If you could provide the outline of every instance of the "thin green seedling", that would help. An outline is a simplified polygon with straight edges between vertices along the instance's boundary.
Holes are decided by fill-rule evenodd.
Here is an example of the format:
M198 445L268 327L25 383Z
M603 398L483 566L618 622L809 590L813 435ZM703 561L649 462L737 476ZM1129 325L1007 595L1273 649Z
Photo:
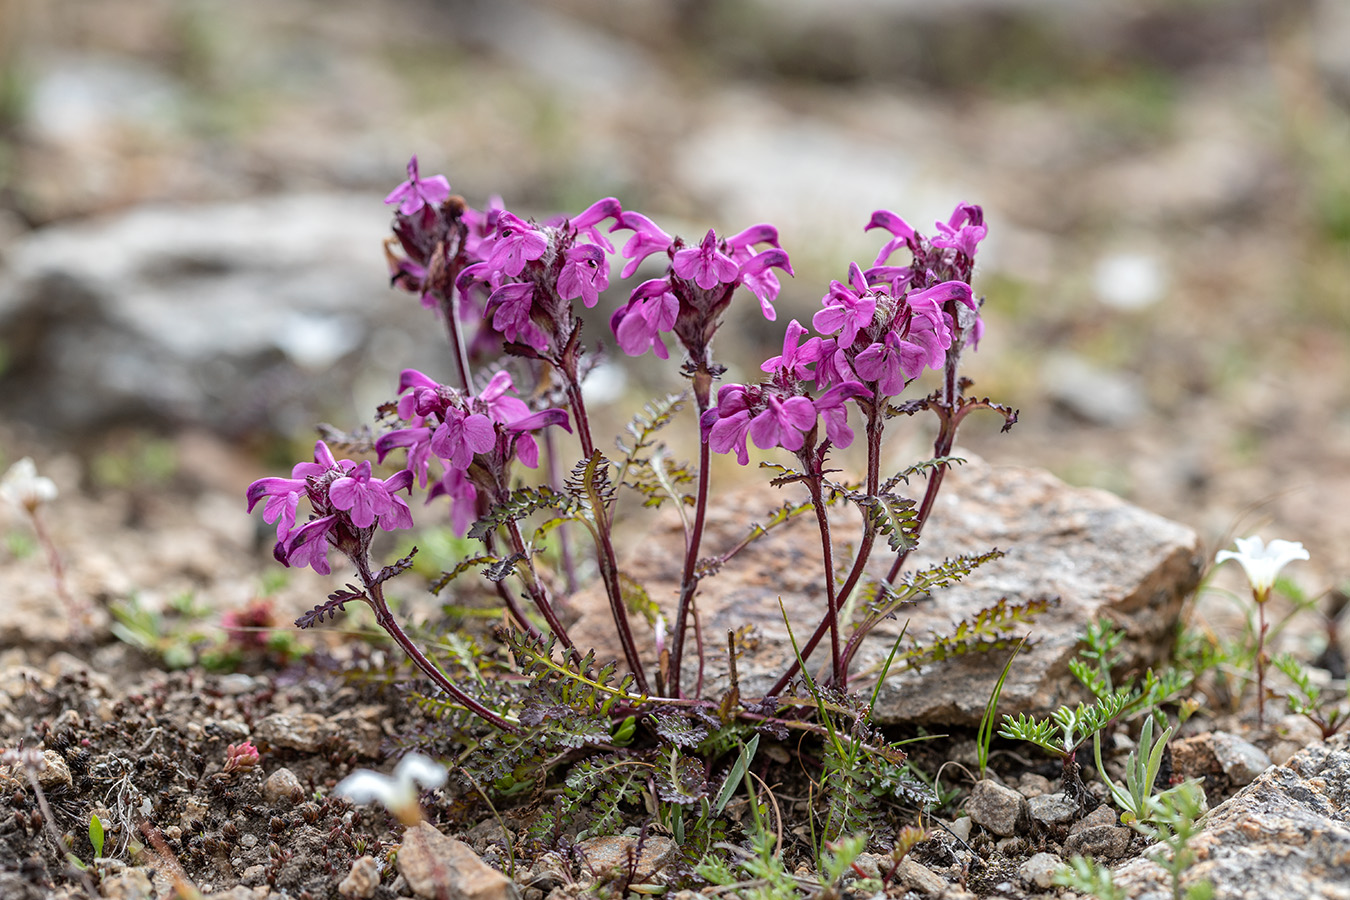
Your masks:
M1335 705L1323 700L1321 687L1314 683L1307 668L1290 654L1282 654L1273 660L1274 666L1290 680L1294 688L1293 692L1285 694L1284 698L1291 712L1305 717L1318 727L1324 741L1334 735L1350 720L1350 715L1338 700ZM1350 699L1350 687L1347 687L1346 699Z
M1068 863L1060 867L1054 875L1053 884L1071 889L1082 894L1086 894L1101 900L1127 900L1128 895L1124 889L1116 885L1111 870L1093 859L1075 855L1069 859Z
M1213 885L1207 880L1196 882L1183 891L1181 881L1183 875L1198 858L1188 842L1200 832L1206 810L1204 793L1198 782L1188 781L1162 794L1153 802L1154 808L1148 820L1136 823L1134 828L1162 845L1164 851L1158 861L1169 873L1173 900L1210 900L1214 895Z
M977 752L978 774L981 781L985 778L995 727L998 702L1011 667L1017 656L1026 644L1030 634L1020 640L1011 653L988 699L977 733Z
M94 850L94 855L95 859L103 857L104 842L105 836L103 823L96 813L91 813L88 828L88 835L92 846Z
M1165 755L1166 745L1175 730L1168 726L1154 742L1154 717L1149 715L1142 725L1137 752L1131 752L1127 758L1124 786L1108 777L1102 761L1100 731L1093 734L1094 759L1099 776L1108 788L1115 803L1123 812L1121 819L1126 825L1145 820L1153 813L1156 802L1154 787Z

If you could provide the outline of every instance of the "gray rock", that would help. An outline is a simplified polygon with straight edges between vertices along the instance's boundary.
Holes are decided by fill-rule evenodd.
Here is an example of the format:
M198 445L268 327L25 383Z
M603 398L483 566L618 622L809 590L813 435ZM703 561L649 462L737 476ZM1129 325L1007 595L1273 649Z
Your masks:
M966 803L965 810L973 822L1002 837L1013 835L1027 824L1027 811L1028 801L1018 792L986 779L976 783Z
M1044 852L1036 854L1028 859L1019 867L1018 874L1026 883L1042 888L1049 888L1053 885L1055 875L1064 862L1055 854Z
M1069 834L1072 835L1090 828L1105 826L1115 826L1120 824L1119 812L1109 803L1104 803L1083 817L1070 828Z
M1212 737L1212 745L1214 753L1224 773L1235 787L1241 787L1249 784L1272 764L1269 756L1262 750L1244 739L1225 732L1215 732Z
M1342 734L1302 750L1282 766L1269 768L1246 787L1211 811L1203 831L1190 842L1199 859L1182 877L1182 890L1207 878L1214 887L1214 896L1232 900L1294 900L1350 897L1350 765L1350 735ZM1172 896L1167 873L1153 859L1137 858L1116 871L1116 882L1137 900L1163 900Z
M147 868L136 867L124 870L114 875L102 877L100 886L102 895L107 900L151 900L154 896L153 886Z
M326 719L317 713L277 713L261 719L254 728L254 739L276 747L292 749L305 753L313 753L318 751L328 732Z
M1029 813L1032 819L1046 826L1066 826L1073 821L1078 811L1077 804L1069 799L1061 792L1039 795L1029 798L1028 803Z
M1064 842L1064 852L1069 855L1080 855L1101 860L1119 859L1125 856L1133 839L1134 832L1128 827L1118 826L1096 825L1071 834Z
M1047 395L1064 410L1083 421L1106 427L1122 427L1136 422L1147 412L1148 404L1140 379L1129 373L1103 368L1079 356L1068 354L1055 354L1044 363L1041 376Z
M638 881L646 881L678 857L678 847L672 839L659 835L648 835L642 843L641 853L638 857L638 838L630 835L614 835L588 839L579 843L577 847L584 860L584 866L598 877L616 870L627 871L631 860L637 857L633 877Z
M270 803L278 803L284 800L293 804L301 801L304 797L304 789L296 775L288 768L280 767L269 775L263 786L263 796Z
M54 750L44 750L43 757L45 764L37 774L37 781L45 791L65 791L73 788L73 781L72 774L66 761L60 753Z
M144 207L119 216L41 229L13 243L0 276L0 329L8 356L0 387L0 414L70 431L118 422L196 424L224 434L270 429L289 435L330 411L348 420L354 390L362 404L396 392L398 368L422 364L434 369L443 342L429 315L413 298L389 292L381 246L390 218L377 196L284 196L229 205Z
M1067 669L1089 620L1107 615L1127 632L1124 664L1139 667L1160 662L1167 652L1182 601L1199 581L1198 543L1193 530L1132 506L1101 490L1069 487L1043 470L991 466L958 451L970 461L950 472L908 571L960 554L1002 549L1008 554L977 569L961 582L905 609L876 628L855 657L852 672L877 671L903 628L909 644L952 633L955 624L999 603L1040 599L1052 603L1030 626L1015 624L1008 633L1034 633L1001 693L1000 713L1043 711L1080 698ZM819 536L808 516L801 516L757 542L700 585L698 601L704 635L720 635L748 625L756 630L737 663L742 696L757 696L769 688L794 657L779 607L780 597L799 641L820 617ZM872 719L881 723L909 721L976 726L1006 659L1006 652L964 654L921 669L892 672L879 692ZM622 566L659 603L675 606L684 535L678 517L664 517ZM799 493L762 487L741 493L709 511L702 554L712 556L742 540L754 522ZM607 601L599 591L586 591L573 599L580 619L568 629L578 647L596 648L601 659L620 657ZM705 696L715 696L729 685L725 653L712 650L705 661ZM858 534L857 510L835 510L831 526L838 548ZM880 576L893 559L884 546L874 559ZM810 660L814 668L827 663L828 648L822 646ZM637 632L638 647L650 653L651 635Z
M519 894L514 884L507 876L483 863L467 844L442 834L429 824L423 823L406 830L396 865L410 888L417 896L436 900L517 900Z
M372 856L364 855L354 861L348 875L338 884L338 892L341 896L351 898L360 898L364 900L373 896L380 882L380 875L378 863Z
M950 896L947 892L952 886L950 882L920 863L905 857L896 871L896 880L910 890L926 896Z

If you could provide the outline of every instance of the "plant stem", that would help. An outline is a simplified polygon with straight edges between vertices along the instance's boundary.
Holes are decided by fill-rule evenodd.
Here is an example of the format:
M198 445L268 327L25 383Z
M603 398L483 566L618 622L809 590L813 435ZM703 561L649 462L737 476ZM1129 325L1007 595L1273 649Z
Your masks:
M626 662L640 690L645 693L649 690L645 671L638 653L622 596L617 560L612 541L611 526L607 510L599 498L593 498L593 512L599 569L605 587L617 633L624 651ZM596 455L587 412L573 357L569 355L563 359L568 364L557 367L564 377L568 399L574 418L584 458L589 460Z
M467 694L451 682L421 651L401 627L390 611L382 592L382 584L375 579L371 572L368 562L363 555L354 555L353 559L375 615L377 625L387 632L415 664L443 690L467 709L500 729L510 732L517 732L517 727Z
M835 593L832 551L827 512L824 502L820 474L814 474L805 480L811 495L821 536L822 552L827 602L827 618L831 641L832 679L841 691L847 689L847 671L842 667L842 663L838 616L838 598Z
M884 427L880 408L875 405L868 409L868 419L866 429L868 449L868 469L866 483L867 496L874 496L879 488L881 438ZM836 603L840 605L845 603L859 580L869 558L877 532L864 512L864 532L852 568L836 594ZM806 661L830 627L830 617L825 617L799 651L801 662ZM800 669L800 662L794 658L788 668L769 691L768 695L776 695L782 692Z
M574 646L551 603L546 590L540 582L516 521L511 521L506 524L510 538L512 550L524 557L528 574L526 580L526 588L537 608L543 616L551 631L565 647L570 648Z
M85 603L76 600L69 590L59 552L44 524L38 508L34 506L28 510L35 533L47 556L49 567L52 573L57 594L71 619L71 633L83 639L91 622L91 612Z
M685 638L690 610L698 584L697 563L706 518L710 478L710 449L706 436L701 434L702 416L710 407L712 375L706 364L701 364L693 376L693 391L696 401L700 433L699 472L694 521L686 540L686 549L670 659L671 696L681 697L681 668ZM702 665L701 640L700 643L700 673Z
M560 556L564 574L566 590L569 596L576 593L578 585L575 562L573 555L570 531L568 525L564 523L557 528ZM558 491L561 487L561 481L559 477L557 451L552 429L545 429L541 432L547 464L547 477L549 485Z
M1256 663L1257 667L1258 693L1258 729L1264 730L1265 671L1267 662L1264 648L1264 644L1268 626L1265 615L1265 608L1268 595L1264 595L1258 591L1253 591L1257 601L1258 613L1258 626Z

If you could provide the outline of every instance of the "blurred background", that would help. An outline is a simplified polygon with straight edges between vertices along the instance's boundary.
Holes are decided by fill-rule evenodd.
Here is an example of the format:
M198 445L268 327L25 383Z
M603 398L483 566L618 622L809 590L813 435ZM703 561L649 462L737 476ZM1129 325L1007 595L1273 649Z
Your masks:
M1325 585L1350 570L1350 7L1344 0L682 0L0 0L0 465L39 445L81 455L96 477L140 484L158 467L233 490L282 458L277 441L308 445L316 418L355 426L394 391L397 370L410 364L449 376L448 362L416 301L388 291L381 245L390 217L380 199L402 179L411 153L477 206L494 194L527 213L576 212L606 194L687 236L773 221L797 269L770 324L748 303L728 323L729 340L763 354L779 345L786 319L807 317L852 258L869 263L880 241L861 230L875 208L890 208L926 231L960 200L983 204L990 233L976 273L989 330L968 365L976 392L1021 408L1021 424L1000 436L996 417L970 420L961 443L994 462L1045 466L1073 484L1099 486L1197 528L1211 550L1237 533L1304 541ZM640 366L629 373L629 393L679 382Z

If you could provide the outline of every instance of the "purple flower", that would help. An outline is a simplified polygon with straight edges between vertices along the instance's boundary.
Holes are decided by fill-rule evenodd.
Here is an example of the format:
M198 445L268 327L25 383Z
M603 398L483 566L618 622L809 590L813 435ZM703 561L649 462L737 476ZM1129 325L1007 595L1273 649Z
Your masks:
M317 573L325 575L331 574L331 568L327 558L327 553L329 545L328 536L337 524L337 515L331 514L310 521L295 531L284 544L279 542L274 550L274 555L283 565L300 567L309 566Z
M849 286L833 280L829 291L822 301L825 307L813 316L813 327L822 334L838 333L839 346L847 347L852 345L859 331L871 325L876 311L876 301L859 266L854 262L849 265Z
M983 222L983 212L981 206L961 203L957 206L947 223L938 222L934 223L941 237L932 239L932 246L955 249L973 259L979 243L987 236L987 229Z
M748 465L747 435L750 426L749 393L743 385L723 385L719 390L717 406L705 412L701 418L700 425L711 450L720 454L735 449L739 465Z
M621 220L622 210L617 198L609 197L596 202L579 214L568 221L570 227L580 233L584 233L594 243L604 248L605 252L611 253L615 250L612 244L595 226L606 219L613 219L617 222Z
M807 333L806 328L794 319L788 325L784 340L782 354L767 360L761 365L761 370L770 373L782 370L790 377L797 380L804 380L810 373L807 367L818 359L821 342L820 337L812 337L804 345L798 346L801 336Z
M505 427L506 432L515 439L511 451L522 464L532 469L538 467L538 446L529 432L539 430L552 425L559 425L567 431L571 432L566 411L555 408L550 408L528 416Z
M770 269L778 267L790 275L794 275L787 253L780 248L772 248L755 255L741 264L738 270L738 279L759 299L762 313L768 321L776 320L776 311L772 304L778 295L780 287L777 277Z
M817 415L814 405L807 397L795 396L782 399L766 393L767 407L750 421L749 431L751 438L756 446L763 449L779 446L794 452L803 448L805 433L815 426Z
M814 405L816 411L824 420L828 439L838 447L845 448L851 444L854 434L847 422L847 408L844 401L858 397L872 395L865 386L857 382L850 381L836 386L827 391L815 400Z
M432 451L439 457L449 461L452 467L466 470L472 462L475 454L488 452L495 446L496 438L492 422L485 414L469 414L455 407L448 407L442 414L442 421L433 434L430 444Z
M815 377L817 390L857 379L848 359L845 350L839 347L834 338L823 339L817 350Z
M604 254L599 247L589 244L581 244L568 249L565 254L565 260L557 282L559 296L565 300L581 298L588 309L597 305L599 293L608 287L609 271Z
M616 224L609 230L630 230L634 232L621 250L621 256L629 261L621 272L621 277L626 279L632 276L647 257L655 253L667 251L672 243L672 238L645 216L631 211L623 211L616 217Z
M411 514L405 502L393 492L409 485L412 477L409 471L403 470L387 481L372 477L370 462L364 461L353 470L332 482L329 488L329 500L334 508L348 512L350 522L358 528L369 528L378 520L380 527L385 530L412 526Z
M893 236L877 255L874 265L881 266L897 248L908 246L913 246L918 239L917 233L905 220L889 210L877 210L873 214L864 231L879 227L883 228L890 232Z
M532 321L530 316L535 287L529 282L504 284L490 295L486 310L492 314L492 327L511 342L523 342L541 353L548 349L547 335Z
M449 496L451 504L451 523L456 535L462 537L477 515L477 490L464 472L458 469L450 468L445 471L442 477L432 487L428 493L427 503L442 495Z
M895 396L903 391L907 377L912 379L922 372L925 362L923 348L906 342L893 332L887 332L884 343L874 343L861 352L853 361L854 368L860 378L877 384L877 394L884 396Z
M529 408L523 401L515 397L506 396L506 391L514 391L514 387L510 374L505 371L498 371L492 378L477 399L487 406L489 415L494 422L508 425L529 416Z
M264 521L268 523L276 523L276 536L278 541L283 540L294 526L300 495L306 488L306 482L302 479L286 479L278 477L268 477L253 482L247 490L248 512L252 512L257 502L264 496L269 497L264 507Z
M450 194L450 184L444 175L437 175L424 179L419 177L417 156L413 154L407 166L408 180L398 186L384 200L385 204L398 204L398 212L405 216L411 216L427 205L438 206L447 200Z
M512 277L519 276L527 262L541 258L547 250L548 241L540 230L511 213L503 211L499 216L497 226L497 236L493 243L490 257L487 261L489 269L499 270Z
M419 426L393 430L381 436L376 442L375 448L380 462L393 449L403 447L407 449L406 471L417 476L419 486L426 487L431 453L431 442L432 428Z
M719 284L729 284L736 281L740 272L740 267L733 259L718 248L715 231L710 228L700 245L676 251L672 259L672 268L678 277L694 282L702 290L710 290Z
M664 279L654 279L643 283L634 290L629 303L617 310L611 318L611 327L621 348L629 356L640 356L650 348L660 359L667 359L669 354L660 334L671 330L675 325L679 312L679 302Z

